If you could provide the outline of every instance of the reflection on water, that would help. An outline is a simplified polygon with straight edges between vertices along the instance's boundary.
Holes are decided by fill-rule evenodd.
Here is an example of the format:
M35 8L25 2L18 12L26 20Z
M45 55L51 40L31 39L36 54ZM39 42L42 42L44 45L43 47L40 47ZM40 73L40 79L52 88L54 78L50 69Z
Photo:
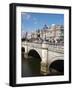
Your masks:
M23 67L21 69L22 69L22 72L21 72L22 74L21 75L22 75L22 77L32 77L32 76L45 76L41 74L40 69L41 66L40 66L40 63L41 61L40 61L40 58L35 58L31 56L28 56L27 58L24 57L24 54L22 54L22 65L21 66ZM51 65L51 67L50 67L50 73L47 76L54 76L54 75L64 75L64 70L63 70L63 72L60 72L56 70L55 67L56 65L53 64L53 66ZM63 66L62 68L64 69L64 63L62 63ZM60 68L60 67L57 67ZM59 65L59 66L61 66ZM54 67L54 68L53 67Z
M22 77L26 77L27 75L27 77L32 76L40 76L41 75L40 70L40 60L37 58L31 57L33 56L28 56L28 58L24 58L24 56L22 56Z

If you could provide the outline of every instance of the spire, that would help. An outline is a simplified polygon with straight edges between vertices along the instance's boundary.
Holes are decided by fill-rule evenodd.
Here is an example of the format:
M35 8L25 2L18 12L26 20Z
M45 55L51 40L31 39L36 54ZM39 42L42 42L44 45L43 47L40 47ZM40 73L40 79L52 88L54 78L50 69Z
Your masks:
M45 24L43 28L44 29L48 29L48 26Z

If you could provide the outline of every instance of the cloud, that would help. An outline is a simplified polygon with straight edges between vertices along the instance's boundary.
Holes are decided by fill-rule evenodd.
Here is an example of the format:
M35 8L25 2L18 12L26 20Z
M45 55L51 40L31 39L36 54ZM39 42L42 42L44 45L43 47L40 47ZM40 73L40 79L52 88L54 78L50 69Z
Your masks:
M31 18L31 15L27 13L22 13L22 18L28 20Z
M27 21L28 20L31 18L31 15L27 14L26 17Z

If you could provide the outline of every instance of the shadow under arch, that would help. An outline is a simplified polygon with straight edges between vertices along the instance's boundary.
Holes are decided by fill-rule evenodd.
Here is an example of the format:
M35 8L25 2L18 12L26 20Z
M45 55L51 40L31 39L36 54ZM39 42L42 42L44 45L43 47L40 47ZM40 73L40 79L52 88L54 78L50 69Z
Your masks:
M24 58L25 48L23 47L21 47L21 52L22 58Z
M36 50L32 49L28 52L28 56L32 56L34 58L38 58L36 59L41 61L41 58L39 54Z
M39 54L36 50L32 49L28 52L28 57L32 57L29 59L29 65L32 71L32 76L39 76L40 74L41 62L41 58Z
M64 75L64 60L56 60L52 62L49 67L50 73L54 75L58 74L59 75Z
M21 47L21 51L24 52L25 52L25 48L23 47Z

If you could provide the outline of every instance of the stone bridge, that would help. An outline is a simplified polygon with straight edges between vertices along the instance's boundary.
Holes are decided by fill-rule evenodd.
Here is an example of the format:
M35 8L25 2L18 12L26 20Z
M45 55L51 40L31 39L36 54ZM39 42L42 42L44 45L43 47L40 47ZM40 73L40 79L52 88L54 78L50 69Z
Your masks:
M59 46L53 45L49 45L48 43L42 42L44 43L40 43L30 42L24 41L21 43L21 47L25 49L25 52L24 52L26 55L27 56L30 51L35 50L33 51L38 52L36 53L40 56L41 60L41 72L44 74L48 74L50 70L49 69L53 62L61 60L63 60L64 63L64 46L61 46L57 45Z

